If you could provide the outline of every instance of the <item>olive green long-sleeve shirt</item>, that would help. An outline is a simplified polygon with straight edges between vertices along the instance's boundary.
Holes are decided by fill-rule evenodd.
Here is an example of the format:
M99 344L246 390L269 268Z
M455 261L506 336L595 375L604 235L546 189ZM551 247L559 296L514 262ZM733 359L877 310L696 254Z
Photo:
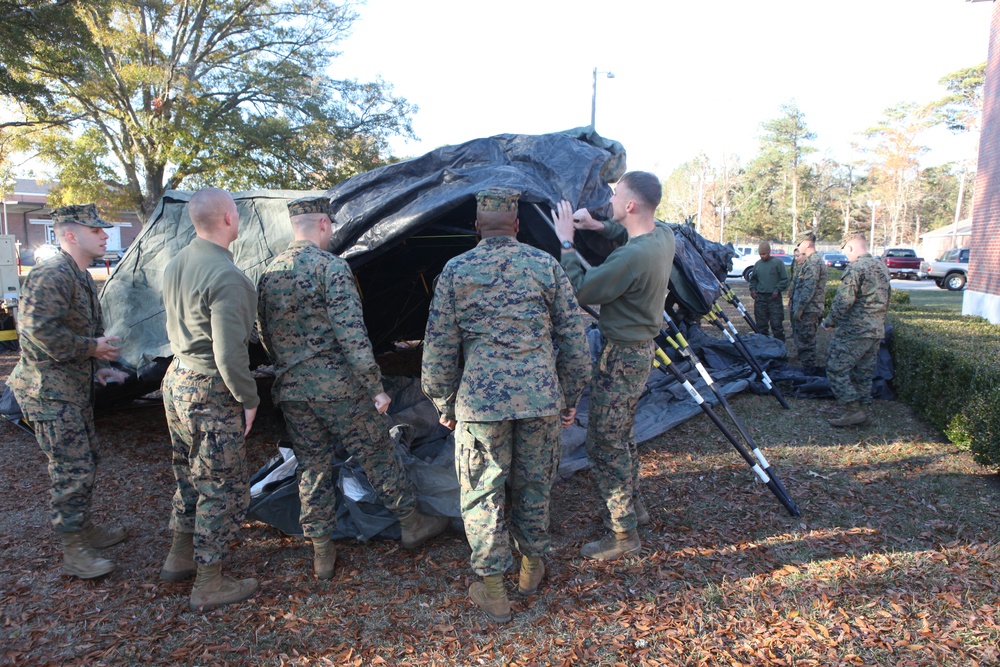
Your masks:
M789 285L788 273L783 262L779 259L773 256L766 260L761 259L755 263L749 283L750 292L758 292L766 294L771 294L775 292L783 292Z
M197 237L170 261L164 272L162 289L166 316L167 333L173 354L185 367L205 375L222 378L236 400L248 410L260 405L255 382L250 370L248 346L256 315L256 295L254 285L233 262L233 256L229 250L209 241Z
M665 224L657 222L652 232L629 238L621 224L609 220L604 223L603 235L623 244L612 252L601 265L586 269L575 251L563 253L561 263L576 290L579 303L601 306L598 328L606 339L617 343L632 344L652 340L659 332L663 322L663 311L675 250L674 232Z

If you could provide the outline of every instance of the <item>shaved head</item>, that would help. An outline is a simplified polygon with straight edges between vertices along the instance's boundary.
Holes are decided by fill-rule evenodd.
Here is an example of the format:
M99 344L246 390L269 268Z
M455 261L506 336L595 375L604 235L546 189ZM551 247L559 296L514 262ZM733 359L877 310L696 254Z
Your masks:
M234 200L227 191L216 188L207 188L194 193L188 204L188 214L197 232L211 232L217 229L223 221L226 213L231 213L236 209Z

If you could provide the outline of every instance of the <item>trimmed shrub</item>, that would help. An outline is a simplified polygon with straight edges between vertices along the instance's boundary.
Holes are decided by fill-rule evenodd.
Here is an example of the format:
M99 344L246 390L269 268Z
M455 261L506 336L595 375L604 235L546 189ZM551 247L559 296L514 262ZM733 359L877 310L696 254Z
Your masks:
M982 318L904 306L893 306L889 314L889 322L895 327L891 350L895 367L894 386L900 398L912 406L917 413L943 432L956 445L971 452L976 462L984 466L1000 469L1000 325L994 325Z

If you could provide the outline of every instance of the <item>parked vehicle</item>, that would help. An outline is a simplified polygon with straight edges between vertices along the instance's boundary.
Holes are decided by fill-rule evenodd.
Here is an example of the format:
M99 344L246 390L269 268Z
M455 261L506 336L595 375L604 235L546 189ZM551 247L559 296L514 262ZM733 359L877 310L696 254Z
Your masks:
M35 249L33 258L36 265L37 264L59 254L61 248L57 245L51 244L44 244L39 246Z
M746 280L749 280L749 275L754 265L759 258L756 247L754 246L737 246L735 249L739 255L732 260L732 267L728 274L729 277L742 277Z
M881 258L889 270L890 278L895 278L902 277L907 279L912 278L919 280L920 267L923 260L917 256L915 250L908 248L890 248L885 250Z
M919 273L935 280L936 285L940 288L952 291L959 291L965 288L967 281L967 274L970 252L969 248L961 249L956 248L947 251L939 258L930 262L923 262Z
M845 254L833 252L828 252L823 254L823 259L826 266L843 270L845 271L850 262Z

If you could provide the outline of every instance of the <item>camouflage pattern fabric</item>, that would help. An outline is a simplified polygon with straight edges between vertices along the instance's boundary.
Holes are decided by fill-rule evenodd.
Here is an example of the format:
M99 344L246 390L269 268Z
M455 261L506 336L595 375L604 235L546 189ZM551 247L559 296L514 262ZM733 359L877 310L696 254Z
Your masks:
M91 499L99 455L91 405L82 406L63 401L35 401L29 398L17 398L23 413L34 425L36 437L41 449L48 459L48 472L50 477L51 523L57 532L77 532L82 530L90 520Z
M642 393L651 370L655 346L652 342L636 345L622 345L608 341L593 371L586 443L587 455L602 497L605 501L607 526L616 533L635 529L637 525L633 501L639 497L639 459L634 430L634 423L638 400Z
M816 366L816 336L820 320L824 314L827 268L820 253L812 252L795 271L793 286L789 301L789 308L793 334L800 363L806 366Z
M162 384L163 399L172 445L172 466L177 485L172 503L171 530L194 534L194 559L199 565L219 563L236 539L249 502L249 491L244 439L245 421L243 405L236 401L222 378L208 376L179 366L176 360L168 370Z
M18 322L21 354L7 381L25 417L34 424L36 440L49 461L51 522L57 532L81 531L90 517L90 507L98 454L98 443L93 421L92 404L95 371L99 363L91 356L96 350L98 337L103 336L102 314L93 279L64 251L33 268L25 280L21 293Z
M509 235L484 238L475 248L450 260L440 275L428 317L422 365L422 388L443 416L459 420L455 431L456 463L461 489L461 507L475 572L484 576L503 572L512 564L504 514L505 484L510 479L512 490L512 535L524 555L540 555L548 551L548 512L549 494L561 444L560 413L565 407L575 407L586 385L590 361L589 350L573 289L561 266L549 254L523 244ZM464 356L464 371L459 365L460 354Z
M792 319L792 329L799 362L804 366L817 366L816 347L816 337L822 313L806 312L798 320Z
M871 394L873 382L873 376L876 365L880 339L865 338L850 340L835 335L829 344L826 368L829 385L838 402L845 403L857 400L864 404L870 404L872 400Z
M848 266L825 321L828 327L837 327L836 335L849 339L872 338L883 339L885 318L888 307L890 288L890 277L888 269L881 261L866 252Z
M505 485L509 482L511 489L511 534L518 549L524 556L541 557L550 551L549 522L550 489L557 470L561 443L561 428L558 416L484 422L461 422L455 432L457 473L460 485L460 506L471 551L472 569L481 576L506 572L513 564L505 515Z
M885 323L890 291L890 277L888 269L881 261L866 252L848 266L825 321L826 327L837 326L829 347L827 362L827 375L832 391L839 402L846 403L855 400L871 402L872 376L877 358L878 346L885 334Z
M566 406L575 406L586 385L590 361L583 325L571 285L560 265L548 254L507 236L484 238L475 248L450 260L440 275L428 316L422 364L422 387L442 416L463 421L492 421L556 415ZM465 361L464 373L458 364L461 353Z
M19 304L18 324L21 353L19 361L7 381L20 404L25 399L61 401L83 406L92 404L93 378L99 363L91 356L97 349L97 338L104 335L101 309L95 284L88 272L81 270L68 254L62 251L57 256L34 267L25 279Z
M820 253L812 252L801 264L795 272L794 290L789 300L789 309L792 314L812 312L824 313L825 305L825 291L827 279L827 268Z
M276 377L272 390L275 404L287 401L312 401L318 397L329 399L348 399L361 392L373 398L383 391L382 379L364 323L361 303L350 267L346 261L321 249L310 241L293 241L272 263L262 276L258 289L257 320L263 345L274 363Z
M258 299L258 326L264 346L275 363L276 379L272 390L275 402L283 411L299 465L300 522L307 537L327 536L335 530L334 493L336 478L333 468L334 448L338 443L359 462L374 490L388 509L399 517L415 508L415 491L389 437L387 419L378 413L372 399L383 391L382 378L365 328L361 303L349 265L343 259L322 250L311 241L296 240L276 258L261 277Z
M761 334L770 335L779 340L784 341L785 337L783 326L784 314L783 302L781 298L774 299L770 293L762 292L758 293L754 305L754 314L755 322Z
M359 395L343 400L304 402L284 401L281 406L298 464L298 485L301 509L300 520L304 535L309 538L328 536L336 529L335 494L337 475L332 465L336 446L341 446L360 464L367 479L386 507L397 516L408 514L416 505L415 492L388 432L387 418L378 414L372 401L367 396Z

